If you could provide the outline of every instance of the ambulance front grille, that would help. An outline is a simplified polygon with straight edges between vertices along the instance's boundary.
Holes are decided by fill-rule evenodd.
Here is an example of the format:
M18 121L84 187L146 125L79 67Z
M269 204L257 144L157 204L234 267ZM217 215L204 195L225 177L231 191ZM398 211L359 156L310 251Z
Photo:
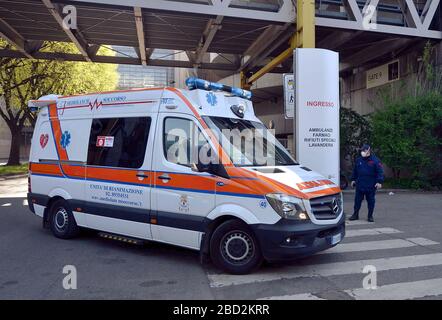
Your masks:
M338 192L338 194L324 196L316 198L310 199L310 203L312 212L316 219L321 220L327 220L336 219L342 211L342 205L341 196Z

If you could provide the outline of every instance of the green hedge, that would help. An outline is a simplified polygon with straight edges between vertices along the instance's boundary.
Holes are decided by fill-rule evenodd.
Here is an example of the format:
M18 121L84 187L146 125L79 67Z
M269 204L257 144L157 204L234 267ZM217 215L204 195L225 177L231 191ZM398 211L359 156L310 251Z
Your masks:
M426 93L416 97L409 97L399 101L387 102L383 109L376 112L372 115L373 137L373 144L376 148L377 153L385 164L392 169L394 181L389 181L394 185L413 188L442 188L442 94L434 93Z

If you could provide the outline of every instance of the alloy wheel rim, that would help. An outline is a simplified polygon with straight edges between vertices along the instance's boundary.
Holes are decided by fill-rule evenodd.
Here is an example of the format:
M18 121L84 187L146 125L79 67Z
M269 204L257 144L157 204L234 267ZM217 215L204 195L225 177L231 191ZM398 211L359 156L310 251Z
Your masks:
M61 207L56 211L55 218L55 226L59 231L63 231L66 227L68 224L68 214L65 208Z
M243 265L249 262L254 255L255 247L251 238L247 233L240 231L233 231L223 236L221 243L221 251L224 259L233 264L239 265Z

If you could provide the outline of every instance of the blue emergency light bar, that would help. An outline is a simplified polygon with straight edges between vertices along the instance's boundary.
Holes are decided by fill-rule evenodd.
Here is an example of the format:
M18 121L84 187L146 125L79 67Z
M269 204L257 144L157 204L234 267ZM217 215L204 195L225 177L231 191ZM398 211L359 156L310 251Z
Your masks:
M240 97L246 99L251 100L252 96L252 92L235 87L231 87L220 83L211 82L201 79L194 77L190 77L186 79L186 85L189 90L200 89L210 91L212 90L217 91L223 91L231 93L232 95Z

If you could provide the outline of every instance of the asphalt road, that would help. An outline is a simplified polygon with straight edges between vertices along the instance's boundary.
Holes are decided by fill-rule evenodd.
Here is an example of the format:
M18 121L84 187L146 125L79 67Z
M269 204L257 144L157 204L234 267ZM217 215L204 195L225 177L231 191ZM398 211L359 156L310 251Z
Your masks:
M252 275L234 276L221 273L210 265L201 266L197 252L161 244L149 243L143 246L130 245L98 237L95 233L89 232L74 240L62 240L54 238L48 230L42 229L40 219L29 211L25 199L26 179L0 180L0 299L107 299L111 298L130 299L362 299L378 298L385 299L442 299L442 194L416 193L377 194L376 223L370 224L363 220L347 225L348 237L338 246L324 253L287 264L266 265ZM77 273L77 290L64 290L63 285L63 268L67 265L75 266ZM362 289L363 280L367 275L362 272L366 265L375 266L377 290ZM345 194L345 211L351 213L353 194ZM360 216L365 217L366 211L365 207Z

